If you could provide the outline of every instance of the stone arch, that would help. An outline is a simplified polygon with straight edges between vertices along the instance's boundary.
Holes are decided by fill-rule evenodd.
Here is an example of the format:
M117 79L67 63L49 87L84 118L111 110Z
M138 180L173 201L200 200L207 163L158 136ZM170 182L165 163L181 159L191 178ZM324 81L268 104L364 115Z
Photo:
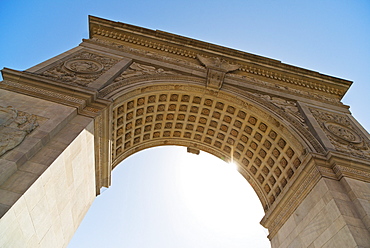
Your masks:
M306 140L301 139L302 135L288 125L289 120L270 111L262 103L268 104L267 100L259 103L242 95L235 97L234 92L216 91L210 90L200 85L197 79L175 79L161 76L152 78L148 77L135 78L129 82L118 82L102 89L100 93L113 100L111 112L112 134L112 169L116 166L125 158L141 150L151 147L165 145L180 145L199 150L203 150L227 161L232 158L238 165L239 171L253 187L261 202L265 211L269 209L287 185L292 182L295 172L299 170L308 150L312 151L316 149Z
M68 227L64 228L66 240L60 240L61 246L69 240L100 188L109 186L111 169L127 156L148 147L163 145L183 145L194 151L203 150L226 160L232 157L239 165L239 172L251 183L266 212L261 224L268 228L272 247L303 246L336 246L340 241L352 242L348 247L363 246L370 243L369 199L370 167L370 148L369 135L351 115L347 106L340 101L353 82L285 64L279 61L175 35L93 17L89 17L90 38L82 42L79 46L25 71L17 71L6 68L2 70L4 81L0 82L0 107L12 106L21 118L2 128L3 135L11 137L10 148L0 157L0 189L0 226L9 230L0 239L0 244L16 241L26 243L29 237L19 235L25 223L23 218L13 219L19 209L26 209L26 214L32 214L38 225L30 234L35 235L38 230L60 229L58 218L68 217ZM55 203L41 218L55 217L46 229L38 220L40 211L33 212L25 202L35 203L40 199L39 207L58 202L69 207L62 213ZM20 144L11 133L14 128L25 132ZM56 190L56 194L45 194L55 185L74 185ZM41 235L37 242L55 239L51 235ZM339 218L343 220L340 225L333 225ZM75 213L75 219L70 218L70 212ZM9 223L16 227L8 228Z

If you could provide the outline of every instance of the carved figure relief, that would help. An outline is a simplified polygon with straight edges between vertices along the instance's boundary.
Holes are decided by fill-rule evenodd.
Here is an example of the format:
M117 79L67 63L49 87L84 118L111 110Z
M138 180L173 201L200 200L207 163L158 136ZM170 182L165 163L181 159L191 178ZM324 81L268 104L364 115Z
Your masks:
M167 71L161 68L158 68L151 66L140 64L136 62L133 62L127 70L123 72L120 76L115 79L116 82L130 77L137 76L147 75L160 74L166 74L173 75L177 73L171 71Z
M273 96L260 94L256 93L252 93L255 95L268 101L277 107L283 110L287 113L299 120L301 123L305 123L304 117L300 113L297 105L296 102Z
M316 119L322 128L333 145L335 146L336 150L347 153L349 153L354 156L361 157L370 157L370 143L367 139L363 138L361 132L352 124L350 120L347 116L330 113L315 109L310 109Z
M31 115L23 112L18 111L14 108L10 106L6 107L0 107L0 157L6 152L16 147L23 141L27 134L31 133L38 125L37 120L35 115Z
M42 75L54 78L63 82L76 85L85 86L97 79L101 75L116 63L119 61L112 58L105 57L87 52L82 52L70 59L50 69L43 72Z

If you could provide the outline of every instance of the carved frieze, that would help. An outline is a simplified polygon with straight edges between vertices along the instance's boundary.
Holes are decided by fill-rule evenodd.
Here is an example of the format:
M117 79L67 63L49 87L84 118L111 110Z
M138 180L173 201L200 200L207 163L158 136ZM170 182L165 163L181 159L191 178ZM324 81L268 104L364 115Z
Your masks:
M24 112L18 111L14 108L10 106L6 107L0 106L0 156L19 145L23 141L27 134L31 133L38 125L36 116Z
M352 122L347 116L311 108L310 110L329 139L338 151L346 153L350 153L351 155L359 157L366 158L370 157L370 142Z
M199 70L203 69L204 67L186 60L162 55L163 54L154 53L141 49L125 46L112 42L110 42L105 40L94 38L90 38L87 42L96 44L100 46L104 46L121 50L122 51L133 54L138 55L149 58L155 59L163 62L167 62L180 65L184 67L190 68L193 69L195 68ZM190 57L195 58L197 57L195 55L191 56L190 55L186 57Z
M26 91L30 94L34 94L43 95L51 97L56 98L58 102L62 101L66 101L78 104L83 104L84 102L83 100L76 97L65 94L63 94L49 90L44 89L37 87L35 87L28 85L20 83L7 80L2 81L2 84L17 89L21 89Z
M185 59L180 59L176 57L171 57L156 53L153 53L146 50L142 49L135 48L96 38L90 38L87 42L96 44L102 46L118 49L122 51L141 56L169 63L177 64L183 67L189 68L193 70L202 70L204 67ZM287 91L291 94L296 95L302 95L308 98L327 102L331 104L341 105L340 100L337 98L329 97L325 95L317 93L313 91L301 90L295 88L283 86L278 84L257 79L251 76L242 75L229 73L225 76L241 80L247 80L249 84L262 85L271 89L281 91ZM239 67L235 70L238 70L249 73L253 71L245 71L241 65L236 65ZM182 55L189 58L198 58L194 55L187 55L189 56ZM288 79L286 80L283 78L278 77L277 79L286 82ZM297 85L302 84L301 82L297 82ZM181 51L179 51L178 55L181 55ZM294 81L289 79L292 82ZM259 75L258 73L255 74Z
M95 80L111 67L118 62L118 60L84 51L78 54L70 59L51 68L43 72L42 75L56 79L56 80L75 85L86 86Z
M174 75L178 74L172 71L165 70L162 68L157 68L153 66L146 65L135 62L130 65L131 66L113 81L117 82L131 77L137 76L150 75L166 75L164 74L170 75Z
M122 42L135 44L135 46L141 46L147 49L162 51L174 55L185 57L185 59L196 59L198 53L187 47L179 47L168 44L164 44L160 41L147 40L137 36L127 30L121 33L121 32L99 25L92 28L92 36L95 41L99 41L103 39L107 39L121 43ZM321 80L302 79L294 75L288 75L284 73L264 67L250 64L246 64L242 63L237 69L242 73L254 74L255 75L282 82L284 84L293 85L300 88L303 87L308 88L312 91L318 91L319 94L325 93L333 96L337 99L343 96L345 92L344 88L333 87L332 85L328 85ZM122 45L118 45L118 47L125 47ZM115 43L111 42L109 43L113 44Z
M342 90L327 86L319 84L319 83L306 80L299 79L294 77L271 71L257 68L253 66L248 65L248 66L241 67L239 70L245 72L260 76L284 82L292 85L301 86L305 87L310 89L332 94L335 95L342 96L345 92Z
M241 80L246 81L250 84L261 86L277 91L288 92L289 94L296 95L304 96L308 98L327 102L328 103L341 106L342 104L338 98L334 98L312 92L314 91L300 90L295 88L284 86L274 83L269 82L262 80L249 76L242 75L236 74L229 74L226 76L233 78Z

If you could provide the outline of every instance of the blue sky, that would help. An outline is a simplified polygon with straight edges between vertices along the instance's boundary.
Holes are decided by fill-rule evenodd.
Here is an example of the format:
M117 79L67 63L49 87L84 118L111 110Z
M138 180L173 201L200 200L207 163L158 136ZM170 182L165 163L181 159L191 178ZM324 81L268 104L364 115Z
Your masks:
M88 38L87 16L91 15L153 29L157 29L280 60L285 63L354 81L343 102L351 106L350 110L366 129L370 131L370 116L368 112L370 104L370 2L366 0L349 1L339 0L313 0L309 1L277 0L244 1L240 0L219 1L215 0L193 1L87 1L26 1L0 0L0 68L6 67L23 70L72 48L78 45L82 38ZM194 159L183 150L171 150L167 148L146 151L131 157L114 171L113 186L98 197L92 208L94 212L89 218L102 221L95 223L88 220L80 226L87 231L84 235L78 231L70 247L251 247L255 234L245 240L238 236L238 230L244 230L247 236L249 228L230 223L223 217L236 210L228 208L222 210L212 211L199 210L205 217L210 212L210 218L201 223L196 214L185 207L184 198L176 197L187 191L177 187L176 175L187 167L181 162ZM217 171L219 166L221 173L225 168L206 157L204 162L203 156L196 159L203 162L192 174L198 176L205 171L199 187L203 184L210 185L209 177L216 178L217 174L210 176L210 171ZM205 223L212 223L211 219L226 221L228 229L223 240L222 230ZM244 196L250 201L233 205L243 205L246 212L254 212L250 204L261 208L257 199ZM212 200L206 197L212 195L211 189L218 186L217 180L214 186L197 190L206 195L204 204ZM253 220L249 217L239 217L246 222L251 222L255 230L258 226L258 220ZM243 186L233 186L226 192L234 192L236 187L247 191L248 184ZM195 176L184 180L194 184ZM197 196L192 201L202 202L202 198ZM259 247L267 247L260 238ZM180 227L175 227L173 223L179 223ZM233 226L240 229L230 231ZM108 240L116 243L107 245ZM261 228L262 236L267 235ZM103 217L104 212L109 214Z

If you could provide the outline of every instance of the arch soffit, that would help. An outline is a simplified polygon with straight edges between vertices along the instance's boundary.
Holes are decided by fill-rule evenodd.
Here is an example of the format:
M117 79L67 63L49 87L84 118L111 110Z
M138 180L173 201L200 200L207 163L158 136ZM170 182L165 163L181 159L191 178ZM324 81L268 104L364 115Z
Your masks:
M120 81L103 88L100 92L103 97L113 100L110 116L112 125L112 162L114 167L127 157L146 148L164 145L173 145L186 146L205 151L227 161L232 158L239 166L239 171L248 181L254 189L260 199L265 211L273 204L287 184L293 181L293 176L300 168L308 149L315 152L315 147L301 137L306 137L290 124L290 119L272 112L273 107L264 105L263 100L255 101L240 92L234 92L235 89L216 91L211 90L204 87L204 79L186 76L155 76L138 77L128 80Z
M236 100L235 97L241 101L243 106L247 106L260 114L273 121L279 120L280 122L285 123L285 127L290 127L293 131L292 132L301 139L301 143L304 143L310 151L318 153L325 153L325 150L318 140L315 138L302 121L303 117L298 117L290 114L286 110L276 106L265 98L268 97L268 95L250 93L244 90L239 89L230 85L225 85L221 92L210 89L204 88L204 79L199 77L180 75L157 75L150 75L138 76L113 83L103 88L98 92L101 97L107 98L116 102L119 97L135 89L155 84L177 84L194 85L202 87L201 91L218 97L221 93L226 93L230 94L224 98L229 99Z

